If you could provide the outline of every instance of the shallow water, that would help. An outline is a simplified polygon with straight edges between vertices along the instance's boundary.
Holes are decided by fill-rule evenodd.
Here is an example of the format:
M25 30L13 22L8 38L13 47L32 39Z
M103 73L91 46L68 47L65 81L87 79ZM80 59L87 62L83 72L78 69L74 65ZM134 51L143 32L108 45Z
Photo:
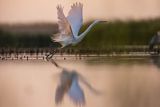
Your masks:
M83 58L80 60L72 59L60 60L56 60L58 64L66 68L71 70L75 70L86 78L89 83L97 90L101 92L101 95L96 95L89 90L84 84L80 84L85 92L86 102L86 107L160 107L160 74L160 70L159 66L160 58L158 57L91 57L87 58ZM55 95L55 91L58 81L59 74L61 70L56 68L53 64L42 60L32 60L26 61L20 60L6 60L0 62L0 107L56 107L54 100ZM57 107L75 107L68 97L69 96L65 96L62 104Z

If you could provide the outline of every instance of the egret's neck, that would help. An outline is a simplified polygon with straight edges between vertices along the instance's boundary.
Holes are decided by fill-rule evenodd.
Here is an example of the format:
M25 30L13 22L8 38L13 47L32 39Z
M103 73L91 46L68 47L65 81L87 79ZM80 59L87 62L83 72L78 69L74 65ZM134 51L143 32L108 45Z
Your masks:
M101 22L99 20L95 20L85 31L81 34L79 35L81 36L78 36L79 41L81 41L91 29L93 26L99 22Z

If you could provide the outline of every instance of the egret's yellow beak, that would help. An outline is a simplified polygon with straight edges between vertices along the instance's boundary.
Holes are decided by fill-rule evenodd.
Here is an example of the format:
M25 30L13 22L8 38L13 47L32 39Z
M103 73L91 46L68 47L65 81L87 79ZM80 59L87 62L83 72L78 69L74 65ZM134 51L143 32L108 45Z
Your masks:
M107 21L99 21L103 23L109 22Z

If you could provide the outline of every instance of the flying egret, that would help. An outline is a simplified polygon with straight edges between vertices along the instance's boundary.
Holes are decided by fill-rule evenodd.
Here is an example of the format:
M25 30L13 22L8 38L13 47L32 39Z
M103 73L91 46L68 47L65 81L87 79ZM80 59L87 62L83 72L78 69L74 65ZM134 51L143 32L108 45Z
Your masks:
M67 17L66 18L63 12L63 9L61 5L58 5L57 7L58 23L59 33L53 35L51 38L53 41L53 42L57 42L61 44L61 48L63 48L69 45L75 45L79 43L86 35L91 29L93 26L100 22L108 22L106 21L96 20L82 33L80 35L78 34L83 22L83 18L82 13L83 13L82 11L83 7L82 3L75 3L72 5ZM55 50L53 51L48 55L47 56L46 58L47 60L52 58L52 57L56 51Z
M85 105L85 95L83 91L83 90L79 84L79 80L83 83L95 94L101 94L96 90L86 81L84 77L75 71L74 70L72 71L66 70L68 69L63 69L60 76L60 82L58 86L57 87L55 97L55 102L56 104L60 104L62 101L65 94L67 94L70 98L74 104L80 106Z

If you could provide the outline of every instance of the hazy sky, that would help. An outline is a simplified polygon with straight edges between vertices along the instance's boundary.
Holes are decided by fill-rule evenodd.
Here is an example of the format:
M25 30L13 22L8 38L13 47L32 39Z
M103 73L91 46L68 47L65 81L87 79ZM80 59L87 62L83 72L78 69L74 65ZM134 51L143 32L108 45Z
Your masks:
M78 0L81 2L84 4L84 21L97 18L95 19L102 19L101 18L109 20L116 19L135 19L154 18L160 16L160 0ZM0 0L0 23L13 23L42 22L53 22L57 21L56 5L59 4L65 5L64 6L66 16L68 12L71 4L76 2L77 0Z

